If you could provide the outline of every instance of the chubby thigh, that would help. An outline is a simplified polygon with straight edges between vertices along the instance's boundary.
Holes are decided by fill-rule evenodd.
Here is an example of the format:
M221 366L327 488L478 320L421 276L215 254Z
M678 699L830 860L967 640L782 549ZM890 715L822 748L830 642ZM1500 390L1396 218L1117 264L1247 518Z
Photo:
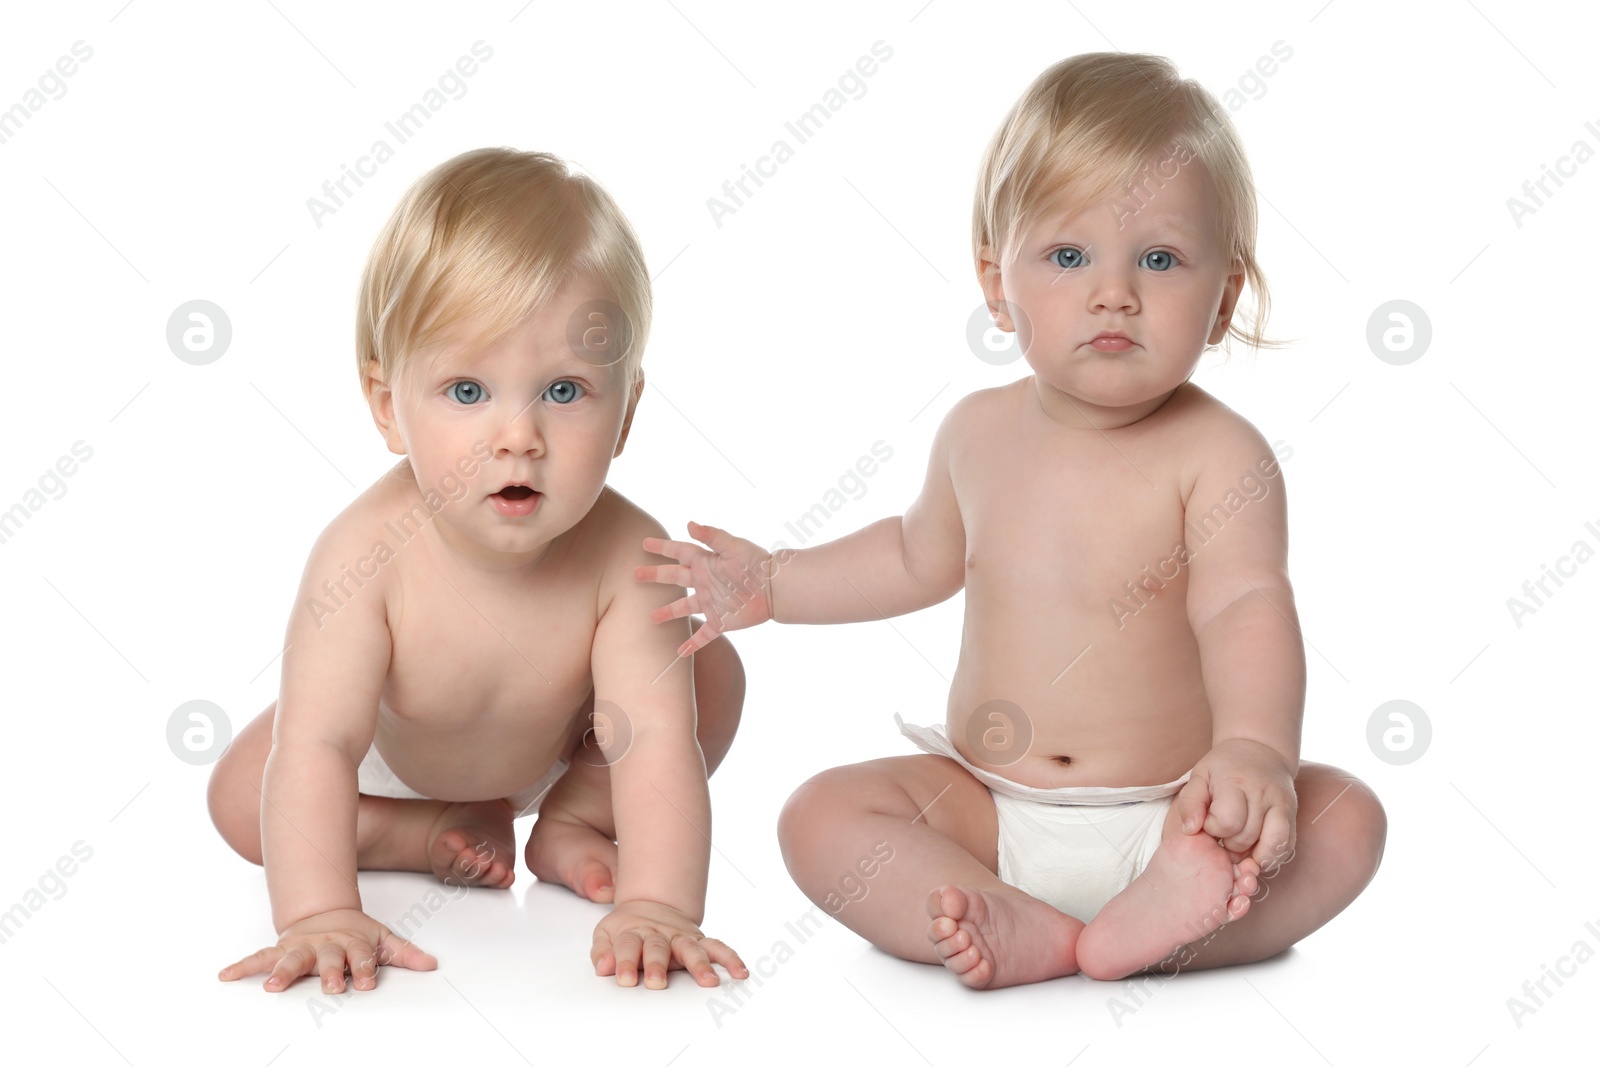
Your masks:
M998 835L995 806L988 788L948 757L922 754L886 758L825 770L802 784L788 800L779 819L779 837L785 861L798 886L825 912L880 945L910 959L930 954L924 901L929 891L940 884L996 883Z

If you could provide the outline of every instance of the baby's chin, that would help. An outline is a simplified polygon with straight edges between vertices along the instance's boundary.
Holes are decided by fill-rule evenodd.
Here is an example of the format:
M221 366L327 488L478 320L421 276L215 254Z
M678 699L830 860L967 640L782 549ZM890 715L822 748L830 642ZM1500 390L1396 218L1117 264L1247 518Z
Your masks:
M1113 362L1114 356L1102 362L1063 367L1037 365L1032 359L1028 361L1036 379L1074 402L1109 410L1139 407L1168 395L1191 378L1199 359L1183 367L1157 370L1145 362L1133 361Z
M1064 399L1082 407L1110 411L1135 408L1148 403L1169 392L1175 385L1156 389L1143 382L1123 382L1085 381L1080 377L1043 373L1035 370L1035 378Z

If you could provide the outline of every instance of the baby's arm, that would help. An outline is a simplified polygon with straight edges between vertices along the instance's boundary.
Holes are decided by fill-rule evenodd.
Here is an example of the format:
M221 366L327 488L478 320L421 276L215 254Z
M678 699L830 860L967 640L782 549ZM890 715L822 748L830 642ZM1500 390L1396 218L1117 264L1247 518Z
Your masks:
M710 552L691 543L652 538L643 543L648 552L673 556L680 565L638 567L636 578L693 588L693 593L655 611L656 621L701 613L707 621L678 651L685 655L705 646L720 633L758 624L771 618L788 623L832 623L874 620L908 613L946 600L964 585L966 539L951 476L952 443L969 402L962 401L949 413L935 435L923 488L904 516L887 517L838 540L802 550L784 549L774 556L756 545L715 528L690 523L690 534L712 547Z
M620 566L611 568L602 590L604 608L594 636L591 657L596 715L612 718L612 728L596 735L610 768L618 857L614 909L597 927L590 957L599 975L615 974L620 985L634 986L642 969L646 988L665 988L667 970L681 965L704 987L720 984L712 963L721 963L738 979L748 974L736 952L701 932L710 852L711 814L704 759L696 735L692 663L678 660L674 646L688 635L686 623L659 627L649 616L672 595L666 590L631 580L637 541L628 537Z
M382 583L369 582L330 614L313 615L310 604L326 599L320 583L340 574L340 564L366 551L349 533L340 533L341 516L320 538L310 554L287 633L271 751L265 764L261 811L262 854L278 943L223 970L226 981L271 969L264 988L279 992L301 974L320 973L328 990L342 991L347 962L357 989L373 988L378 963L432 970L434 958L362 913L356 879L357 766L374 738L378 700L389 665L391 645Z
M1211 531L1209 541L1189 544L1188 615L1198 643L1204 683L1213 718L1213 745L1176 801L1185 832L1206 831L1234 853L1250 853L1265 870L1292 855L1296 809L1293 781L1297 774L1305 688L1305 658L1287 566L1287 513L1283 476L1270 447L1253 427L1239 419L1220 430L1199 460L1202 464L1186 502L1186 531ZM1256 500L1251 485L1266 487Z

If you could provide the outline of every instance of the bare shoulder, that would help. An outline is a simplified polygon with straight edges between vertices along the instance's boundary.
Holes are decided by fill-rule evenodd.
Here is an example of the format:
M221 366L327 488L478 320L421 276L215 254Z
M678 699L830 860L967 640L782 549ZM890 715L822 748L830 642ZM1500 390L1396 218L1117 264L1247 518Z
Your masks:
M1193 383L1186 383L1167 406L1171 432L1180 440L1174 442L1182 458L1181 483L1185 503L1203 477L1233 481L1252 474L1277 476L1278 468L1273 447L1249 420Z
M393 549L395 523L409 516L412 528L421 517L421 513L412 514L412 509L419 505L426 511L428 506L417 490L406 461L402 460L359 495L328 523L313 546L313 555L331 552L368 552L384 541Z
M320 629L330 616L364 618L370 626L386 626L395 616L392 601L398 588L392 564L404 543L394 533L396 522L409 522L412 528L432 514L415 490L408 467L403 461L380 478L328 522L308 552L293 617L304 617ZM421 506L420 514L410 509Z
M633 577L635 566L662 561L644 550L642 543L646 537L667 538L671 536L659 521L631 500L607 485L580 524L594 565L600 569L600 607L602 611L619 592L636 592L641 585Z
M961 397L946 414L937 432L936 439L942 447L959 449L964 445L986 439L993 439L993 430L1013 424L1027 395L1022 391L1029 380L1025 378L1006 385L976 390Z
M978 427L1013 418L1029 394L1029 378L1022 378L1008 384L976 390L963 396L951 409L946 418L954 427L965 428Z

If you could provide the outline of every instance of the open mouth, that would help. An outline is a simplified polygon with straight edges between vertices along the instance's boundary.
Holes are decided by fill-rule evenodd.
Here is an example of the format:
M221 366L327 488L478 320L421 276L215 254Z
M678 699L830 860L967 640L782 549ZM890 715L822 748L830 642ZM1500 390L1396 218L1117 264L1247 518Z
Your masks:
M543 495L526 485L508 485L489 497L494 507L501 515L512 517L525 517L531 515L539 505Z
M535 491L525 485L512 485L504 488L495 495L511 501L525 500L532 496Z

